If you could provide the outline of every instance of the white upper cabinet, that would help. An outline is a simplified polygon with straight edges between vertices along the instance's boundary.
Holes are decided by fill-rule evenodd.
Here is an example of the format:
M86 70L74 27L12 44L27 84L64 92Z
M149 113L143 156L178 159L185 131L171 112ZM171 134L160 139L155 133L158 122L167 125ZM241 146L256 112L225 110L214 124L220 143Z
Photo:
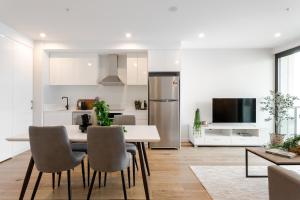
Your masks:
M180 71L181 61L181 51L179 50L150 50L148 51L149 67L149 71L153 72L158 71Z
M135 53L131 53L127 55L127 85L147 85L148 77L148 66L147 55L145 54L139 53L133 54Z
M98 71L98 58L97 54L65 53L51 53L50 56L49 79L49 84L52 85L97 85Z

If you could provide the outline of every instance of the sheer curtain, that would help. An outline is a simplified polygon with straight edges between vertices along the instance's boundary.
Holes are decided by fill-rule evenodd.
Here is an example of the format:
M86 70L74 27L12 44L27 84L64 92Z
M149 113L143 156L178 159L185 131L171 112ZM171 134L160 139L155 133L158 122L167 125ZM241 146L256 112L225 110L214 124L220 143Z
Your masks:
M293 54L279 58L278 59L278 91L283 93L292 95L297 97L300 98L300 52L298 52ZM294 119L293 120L289 120L282 125L281 132L288 135L299 134L300 134L300 102L299 100L295 102L295 107L294 109L290 111L290 115L294 117Z

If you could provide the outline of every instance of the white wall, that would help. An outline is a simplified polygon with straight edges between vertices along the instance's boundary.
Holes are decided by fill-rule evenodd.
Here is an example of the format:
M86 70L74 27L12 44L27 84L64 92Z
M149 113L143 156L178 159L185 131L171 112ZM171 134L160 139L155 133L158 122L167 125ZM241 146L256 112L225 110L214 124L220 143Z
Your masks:
M207 49L205 50L182 50L182 57L181 80L181 113L182 135L183 139L187 138L189 124L193 123L194 112L196 108L200 108L201 115L201 119L212 122L212 98L217 97L247 97L258 98L257 107L257 125L264 128L265 132L272 130L272 124L264 122L264 115L259 108L259 100L270 93L268 92L274 88L274 56L271 49Z

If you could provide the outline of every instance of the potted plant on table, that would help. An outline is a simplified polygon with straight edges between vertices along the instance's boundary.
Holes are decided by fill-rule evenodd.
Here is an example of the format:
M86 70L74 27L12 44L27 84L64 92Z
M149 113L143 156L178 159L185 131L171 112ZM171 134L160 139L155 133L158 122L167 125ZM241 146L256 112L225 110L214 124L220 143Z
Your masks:
M110 126L112 124L112 120L109 117L109 106L105 101L101 100L97 100L96 102L95 100L94 106L93 106L95 110L97 119L97 124L101 126Z
M270 90L271 95L264 98L264 99L261 103L262 106L261 109L269 114L269 117L264 120L266 121L270 121L273 119L275 123L275 132L271 133L270 137L271 145L274 146L282 145L284 138L285 135L281 133L281 130L282 124L285 120L294 119L289 114L290 109L294 107L294 101L298 99L297 97L289 95L290 94L283 94L279 92L271 91Z
M284 142L281 146L282 149L288 151L295 153L300 154L300 135L296 135L296 136L291 137L285 140Z

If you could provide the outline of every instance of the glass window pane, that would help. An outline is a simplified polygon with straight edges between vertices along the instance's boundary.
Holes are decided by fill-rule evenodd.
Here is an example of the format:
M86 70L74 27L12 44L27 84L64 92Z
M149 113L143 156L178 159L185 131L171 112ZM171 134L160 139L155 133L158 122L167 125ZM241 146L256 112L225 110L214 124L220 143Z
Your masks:
M280 58L279 57L278 64L278 90L283 93L288 94L295 96L300 97L300 52L294 54ZM299 126L300 121L299 117L300 111L300 100L296 101L294 110L291 110L290 113L291 116L295 117L295 119L284 122L281 128L281 133L283 133L289 135L295 134L300 134L300 124Z

